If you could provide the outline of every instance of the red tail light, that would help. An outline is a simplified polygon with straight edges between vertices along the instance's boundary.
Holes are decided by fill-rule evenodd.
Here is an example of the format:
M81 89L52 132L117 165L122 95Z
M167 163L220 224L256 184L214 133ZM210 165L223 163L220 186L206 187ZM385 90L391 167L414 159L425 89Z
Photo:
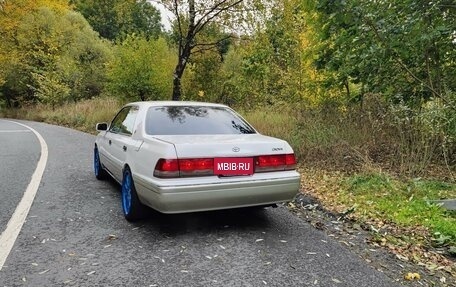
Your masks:
M213 159L204 158L202 159L179 159L178 162L179 162L180 174L182 176L196 176L209 175L213 175Z
M287 154L285 155L286 159L286 170L292 170L296 169L296 159L294 154Z
M160 159L155 166L154 176L160 178L171 178L214 175L214 158L197 158L195 159ZM277 171L294 170L296 167L296 159L294 154L283 154L279 155L268 155L258 156L254 158L255 166L255 172L264 172Z
M157 163L154 172L154 177L165 178L172 178L181 177L198 176L213 175L213 158L203 158L201 159L160 159Z
M266 172L273 171L294 170L296 167L296 160L294 154L283 154L281 155L273 155L257 156L256 161L255 172Z
M154 175L155 177L164 178L170 178L179 177L179 164L177 159L160 159L157 163L154 171Z

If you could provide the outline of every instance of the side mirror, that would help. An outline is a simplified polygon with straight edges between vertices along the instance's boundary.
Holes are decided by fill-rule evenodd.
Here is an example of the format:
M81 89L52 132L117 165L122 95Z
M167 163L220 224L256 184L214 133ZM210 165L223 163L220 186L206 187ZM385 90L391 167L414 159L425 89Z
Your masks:
M97 123L96 126L96 130L99 131L106 131L108 128L108 124L106 123Z

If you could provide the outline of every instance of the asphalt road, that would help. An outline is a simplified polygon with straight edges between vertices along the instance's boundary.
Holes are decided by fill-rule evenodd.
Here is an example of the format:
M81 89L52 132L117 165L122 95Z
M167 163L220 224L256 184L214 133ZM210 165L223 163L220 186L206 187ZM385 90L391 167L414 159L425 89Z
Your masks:
M30 180L32 174L36 167L37 162L40 155L40 145L35 135L29 130L20 125L0 120L0 211L0 231L4 230L8 221L21 198Z
M97 181L92 174L92 150L94 136L69 129L40 123L22 122L35 129L44 137L49 149L49 158L40 186L25 223L0 273L0 286L325 286L388 286L398 286L383 274L375 270L340 244L295 216L283 207L256 212L244 210L238 210L177 215L164 215L151 211L146 219L134 224L127 222L121 214L119 186L112 181ZM39 155L39 143L30 132L1 132L8 129L25 129L0 119L0 171L1 187L0 210L2 231L27 186Z

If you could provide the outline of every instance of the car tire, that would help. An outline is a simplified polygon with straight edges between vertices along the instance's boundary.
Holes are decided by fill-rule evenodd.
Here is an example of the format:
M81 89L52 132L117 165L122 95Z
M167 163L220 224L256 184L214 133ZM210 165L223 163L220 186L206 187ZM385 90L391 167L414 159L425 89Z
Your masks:
M94 152L94 172L95 176L98 180L102 180L106 179L108 175L106 171L103 167L101 162L98 150L98 149L95 145Z
M123 174L123 178L121 186L121 196L122 210L125 217L128 221L135 221L141 219L143 216L145 211L145 207L140 201L136 192L131 171L128 166L124 168Z

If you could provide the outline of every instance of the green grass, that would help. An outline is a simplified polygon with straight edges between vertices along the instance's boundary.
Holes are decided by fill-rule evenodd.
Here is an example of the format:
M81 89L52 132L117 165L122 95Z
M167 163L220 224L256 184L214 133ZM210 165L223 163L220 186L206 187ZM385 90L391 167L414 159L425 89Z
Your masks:
M456 214L445 210L437 205L429 203L429 200L437 199L456 198L456 185L443 182L418 179L402 181L380 173L374 173L370 174L360 174L349 177L343 184L341 198L345 200L347 204L356 204L358 213L364 216L370 217L379 215L386 219L403 226L411 226L422 225L428 227L433 234L442 235L448 237L445 243L456 244Z

